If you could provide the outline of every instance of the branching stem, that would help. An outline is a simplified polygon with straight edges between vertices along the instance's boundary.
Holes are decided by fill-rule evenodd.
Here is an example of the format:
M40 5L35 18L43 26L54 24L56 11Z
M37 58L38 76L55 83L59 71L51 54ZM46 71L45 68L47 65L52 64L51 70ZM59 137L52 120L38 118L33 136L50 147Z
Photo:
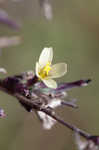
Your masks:
M22 95L18 93L12 93L5 88L3 87L2 86L1 81L0 84L0 90L12 96L16 97L19 101L20 102L21 102L27 105L28 106L29 106L35 110L37 111L41 111L45 113L54 119L61 124L65 126L75 132L77 132L82 136L87 139L91 136L91 135L78 128L75 126L68 123L63 120L54 112L49 109L41 107L42 106L38 105L39 104L35 102L37 101L34 101L29 98L29 99Z

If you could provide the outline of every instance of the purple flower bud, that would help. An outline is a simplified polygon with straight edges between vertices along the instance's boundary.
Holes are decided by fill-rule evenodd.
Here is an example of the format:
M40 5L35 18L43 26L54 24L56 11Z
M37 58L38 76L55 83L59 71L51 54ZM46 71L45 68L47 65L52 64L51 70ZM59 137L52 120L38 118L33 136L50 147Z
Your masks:
M77 87L81 87L89 85L88 84L91 80L92 79L88 79L86 80L80 80L68 83L64 83L59 85L58 88L55 89L56 92L65 91L66 91L72 88Z
M0 24L6 25L11 28L15 30L19 30L20 29L20 25L15 22L14 20L10 19L10 18L5 10L0 9Z

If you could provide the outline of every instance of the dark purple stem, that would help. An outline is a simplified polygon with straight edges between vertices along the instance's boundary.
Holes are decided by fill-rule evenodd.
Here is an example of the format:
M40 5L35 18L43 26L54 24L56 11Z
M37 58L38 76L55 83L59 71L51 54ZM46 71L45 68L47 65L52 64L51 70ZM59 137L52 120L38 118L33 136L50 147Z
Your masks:
M51 110L50 112L50 109L41 108L38 104L33 102L34 101L31 101L28 99L16 93L14 96L18 99L19 99L19 101L23 102L27 105L32 107L34 109L38 111L41 111L45 113L60 123L70 129L75 132L77 132L82 136L87 139L91 136L91 135L87 133L82 130L81 130L78 128L66 122L60 118L55 114L55 111L54 114Z
M81 130L78 128L66 122L57 116L55 112L51 111L50 109L44 108L43 109L40 105L39 106L37 102L33 101L29 98L27 98L24 96L18 93L16 93L11 91L10 92L8 87L7 89L4 85L3 87L2 80L0 80L0 90L12 96L16 97L19 101L21 103L28 106L29 107L30 107L35 110L37 111L41 111L45 113L57 121L61 124L65 126L75 132L77 132L82 136L87 139L90 137L91 137L91 135L87 133L82 130Z
M35 75L33 78L28 80L27 82L27 86L32 86L38 81L38 77Z
M14 30L19 30L20 28L19 24L18 24L14 21L8 18L0 16L0 24L3 24L9 26L11 28L16 29Z
M91 79L86 79L88 80L80 80L68 83L64 83L59 85L58 88L55 89L56 92L65 90L65 91L75 87L80 87L88 85L89 82L91 82Z

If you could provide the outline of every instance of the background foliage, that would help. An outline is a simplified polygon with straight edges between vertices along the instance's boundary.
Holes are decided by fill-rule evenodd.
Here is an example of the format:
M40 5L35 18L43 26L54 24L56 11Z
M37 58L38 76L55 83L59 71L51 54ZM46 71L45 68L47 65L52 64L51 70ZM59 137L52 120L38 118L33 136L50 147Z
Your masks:
M68 66L68 72L66 76L59 81L68 81L66 82L77 80L79 79L92 78L92 83L87 87L76 89L74 89L70 92L68 92L70 96L78 99L79 109L73 110L70 108L59 109L58 111L64 119L81 128L93 134L99 134L99 119L98 115L99 111L99 91L99 84L98 80L99 72L98 70L99 66L99 2L98 0L61 0L63 1L57 0L52 1L53 13L53 19L50 21L46 20L42 14L40 8L38 0L22 0L18 1L12 0L6 0L0 3L0 8L6 10L9 15L15 20L22 25L20 31L17 32L10 29L3 25L0 25L0 36L10 35L21 35L22 41L20 45L13 47L2 49L0 60L0 66L7 69L9 75L17 74L28 70L35 69L35 63L38 59L40 53L43 48L47 46L52 46L54 49L54 62L67 62ZM54 126L52 130L48 131L44 131L41 125L38 120L34 114L28 113L17 103L16 99L1 92L0 93L0 106L5 110L8 115L7 118L0 119L0 149L5 150L21 150L32 149L39 150L43 149L52 150L65 150L67 149L74 150L73 137L72 132L58 124ZM2 74L1 77L5 77Z

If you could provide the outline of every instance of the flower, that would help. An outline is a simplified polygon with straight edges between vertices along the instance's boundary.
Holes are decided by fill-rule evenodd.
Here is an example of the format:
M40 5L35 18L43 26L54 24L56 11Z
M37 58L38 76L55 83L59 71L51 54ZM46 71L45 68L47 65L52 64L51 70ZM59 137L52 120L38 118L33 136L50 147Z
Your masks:
M50 130L55 123L56 123L56 120L51 117L45 113L40 111L37 111L37 114L42 123L44 129L49 130ZM50 99L50 100L46 106L46 108L50 107L48 108L54 109L60 106L61 106L61 100L60 99L52 98L54 99Z
M56 120L55 120L51 117L45 114L44 112L38 111L37 114L42 123L43 127L43 129L48 130L50 130L52 127L56 122Z
M36 64L36 75L39 79L43 81L46 86L50 88L57 88L57 84L56 81L55 81L51 78L57 78L63 76L67 71L67 64L65 63L59 63L54 65L50 64L52 63L53 55L53 50L50 46L50 48L44 48L40 55L39 60Z
M99 150L99 136L90 136L84 139L85 138L81 138L80 134L77 132L75 132L75 141L78 148L78 150Z

